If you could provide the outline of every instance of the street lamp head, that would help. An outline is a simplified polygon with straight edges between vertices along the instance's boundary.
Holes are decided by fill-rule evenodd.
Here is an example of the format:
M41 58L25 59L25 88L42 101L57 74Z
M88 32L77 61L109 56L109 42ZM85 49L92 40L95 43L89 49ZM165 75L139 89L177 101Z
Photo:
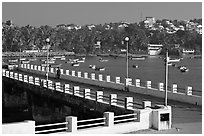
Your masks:
M129 37L125 37L125 41L129 41Z
M48 39L47 37L46 42L49 43L50 41L49 37Z

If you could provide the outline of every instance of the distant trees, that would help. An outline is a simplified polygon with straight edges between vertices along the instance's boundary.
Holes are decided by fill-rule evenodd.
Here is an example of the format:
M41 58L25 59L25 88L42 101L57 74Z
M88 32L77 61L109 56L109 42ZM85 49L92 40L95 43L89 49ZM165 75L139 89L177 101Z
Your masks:
M21 27L15 26L9 26L5 24L2 29L2 43L3 51L16 51L28 49L41 49L46 44L45 39L49 37L51 41L50 40L52 50L57 51L61 50L68 51L73 51L76 53L119 53L121 49L127 48L124 43L124 39L127 35L130 39L129 44L129 52L134 53L147 52L147 47L148 43L157 44L163 44L165 47L169 44L179 44L185 48L192 48L201 51L202 49L202 36L194 31L186 31L179 30L175 33L171 34L168 33L164 30L151 30L144 27L144 22L128 24L124 22L120 22L118 23L112 23L101 25L92 25L92 27L89 25L82 26L81 28L76 29L74 24L66 25L62 24L55 27L47 26L41 26L37 28L29 25ZM157 20L155 25L157 28L160 24L165 27L168 27L168 24L165 19L161 20ZM183 25L184 21L173 20L172 23L177 26ZM96 41L100 41L101 45L101 48L95 48ZM195 19L191 21L200 23L202 21L201 19L195 20Z

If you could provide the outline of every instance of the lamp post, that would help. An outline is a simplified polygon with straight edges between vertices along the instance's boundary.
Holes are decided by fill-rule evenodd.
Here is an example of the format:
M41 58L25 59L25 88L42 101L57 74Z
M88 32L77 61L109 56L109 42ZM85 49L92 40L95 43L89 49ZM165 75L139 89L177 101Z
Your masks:
M126 81L128 77L128 47L129 37L125 37L126 45ZM126 85L125 88L127 92L128 90L128 86L126 82L125 85Z
M47 79L46 80L48 81L48 61L49 51L49 47L50 39L48 38L46 39L47 51L47 57L46 70L46 77Z
M165 106L167 106L167 96L168 82L168 66L169 60L168 53L168 49L166 49L166 62L165 75Z

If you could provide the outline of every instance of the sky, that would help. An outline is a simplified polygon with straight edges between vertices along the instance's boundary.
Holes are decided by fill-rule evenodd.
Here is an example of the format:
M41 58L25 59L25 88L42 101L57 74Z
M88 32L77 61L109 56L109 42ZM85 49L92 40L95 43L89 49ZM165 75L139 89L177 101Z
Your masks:
M103 24L112 22L113 23L117 22L124 21L131 23L137 23L146 18L144 17L155 17L155 19L168 19L173 20L175 19L180 20L184 20L197 19L202 18L202 2L141 2L135 2L137 1L129 2L124 2L118 1L120 2L2 2L2 21L4 22L7 20L12 20L13 23L18 26L23 26L30 25L38 27L44 25L55 26L61 24L75 24L83 26L89 24Z

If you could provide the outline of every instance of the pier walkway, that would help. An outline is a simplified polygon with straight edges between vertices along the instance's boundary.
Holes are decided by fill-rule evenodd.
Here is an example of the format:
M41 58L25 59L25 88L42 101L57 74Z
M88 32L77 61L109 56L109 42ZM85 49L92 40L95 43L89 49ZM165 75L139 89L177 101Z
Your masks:
M134 132L137 133L164 133L184 133L188 134L188 133L192 134L196 133L201 134L202 132L202 107L200 106L188 104L170 100L168 100L168 105L172 107L172 130L158 131L151 130L143 131ZM100 87L92 85L88 85L71 81L62 79L59 80L52 77L49 77L49 79L57 82L61 82L61 84L69 83L72 86L76 85L81 87L79 88L89 88L93 90L94 91L101 90L106 94L117 94L118 98L124 98L129 96L133 97L134 101L134 103L138 103L138 107L139 109L142 105L142 101L151 101L153 107L155 105L160 105L164 104L164 99L159 98L150 96L148 95L144 95L131 92L127 92L120 90L105 88ZM19 73L26 74L32 76L37 76L37 77L46 79L47 78L43 75L37 74L33 75L33 73L31 73L23 71L16 71Z

